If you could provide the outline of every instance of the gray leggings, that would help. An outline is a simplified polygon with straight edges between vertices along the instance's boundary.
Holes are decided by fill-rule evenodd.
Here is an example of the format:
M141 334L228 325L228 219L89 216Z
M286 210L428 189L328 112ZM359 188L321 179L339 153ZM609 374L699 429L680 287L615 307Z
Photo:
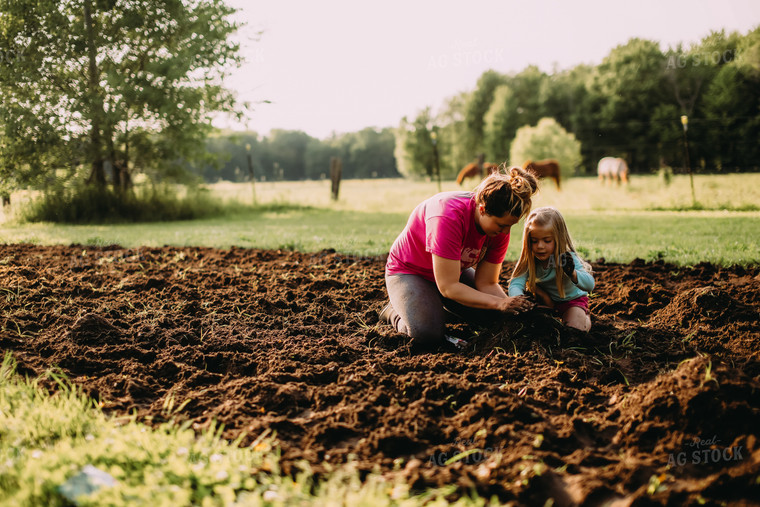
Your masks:
M390 323L398 332L413 337L416 344L433 345L444 338L446 314L453 314L467 321L484 323L499 316L500 312L492 310L485 310L468 307L442 296L435 284L418 275L400 274L385 277L386 286L392 308L390 315ZM459 281L474 288L475 269L469 268L462 272Z

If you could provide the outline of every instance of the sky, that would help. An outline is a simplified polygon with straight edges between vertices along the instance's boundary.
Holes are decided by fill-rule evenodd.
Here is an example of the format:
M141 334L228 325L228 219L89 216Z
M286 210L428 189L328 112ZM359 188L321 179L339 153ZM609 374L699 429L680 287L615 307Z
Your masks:
M264 136L272 129L301 130L318 139L366 128L397 127L403 116L413 118L426 106L438 111L449 97L473 90L482 73L490 69L506 74L518 73L531 64L548 73L582 64L598 65L613 48L635 37L658 42L662 50L695 44L714 30L745 34L760 25L760 1L756 0L475 0L463 1L393 0L375 1L349 0L227 0L227 4L238 9L234 19L245 24L236 36L247 61L225 81L225 86L235 91L239 100L252 104L242 123L217 117L216 127L255 131Z

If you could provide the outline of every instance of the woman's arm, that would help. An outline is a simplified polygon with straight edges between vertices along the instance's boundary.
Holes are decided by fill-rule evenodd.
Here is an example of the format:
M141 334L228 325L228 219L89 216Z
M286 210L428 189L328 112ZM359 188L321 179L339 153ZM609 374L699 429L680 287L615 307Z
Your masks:
M508 288L508 292L509 296L521 296L525 294L525 290L527 281L527 271L520 275L511 279Z
M443 296L470 307L495 310L512 313L516 313L532 308L532 303L524 298L507 298L502 289L500 296L478 290L460 282L460 260L446 259L433 254L433 271L437 286ZM476 286L478 277L476 270Z
M481 261L478 265L475 272L475 288L480 291L489 294L502 298L507 297L507 295L499 283L499 275L501 271L502 265L485 261Z

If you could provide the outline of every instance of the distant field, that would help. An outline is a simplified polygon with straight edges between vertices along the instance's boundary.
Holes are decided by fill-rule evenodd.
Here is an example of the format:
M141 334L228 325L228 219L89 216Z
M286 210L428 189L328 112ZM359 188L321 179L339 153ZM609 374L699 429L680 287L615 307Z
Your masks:
M250 211L213 219L128 225L80 225L20 224L7 221L0 225L0 243L15 243L104 245L117 244L127 247L174 245L179 246L241 247L297 250L311 253L326 248L358 255L384 254L404 225L409 212L421 200L437 192L437 183L383 179L343 181L338 202L331 201L329 181L255 183L256 201L259 205L282 204L281 209L275 212L252 207ZM592 260L603 257L609 261L628 262L635 258L690 264L706 261L722 264L760 264L760 174L695 177L698 206L693 206L688 176L677 176L668 187L656 176L634 177L630 186L602 186L593 178L570 179L559 192L550 182L544 182L533 206L553 205L565 215L580 252ZM210 187L214 194L226 200L253 204L252 184L219 183ZM521 224L514 229L508 259L518 256ZM459 188L454 182L444 182L442 190L453 190ZM472 181L463 188L472 188Z
M341 184L338 202L330 200L330 181L276 182L256 182L255 193L258 203L289 202L340 210L351 210L371 212L408 212L421 200L438 191L437 182L391 179L345 180ZM564 211L651 210L682 210L693 206L690 183L687 175L675 175L670 185L665 185L660 176L633 176L629 186L602 185L594 178L573 178L564 182L559 192L551 181L541 182L540 192L535 201L536 206L552 205ZM695 176L695 192L699 210L760 211L760 173L747 174L703 175ZM227 199L235 199L241 202L252 203L254 193L250 183L239 184L224 182L209 186L215 194ZM474 180L467 180L461 188L453 181L443 181L441 187L443 191L464 189L469 191L478 183Z

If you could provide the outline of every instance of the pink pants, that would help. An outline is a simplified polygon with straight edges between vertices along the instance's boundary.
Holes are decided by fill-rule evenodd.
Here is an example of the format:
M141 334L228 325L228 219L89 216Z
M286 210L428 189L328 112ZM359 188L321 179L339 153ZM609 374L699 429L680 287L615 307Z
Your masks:
M589 300L587 296L582 296L572 300L556 303L554 309L561 314L563 314L572 307L579 307L583 309L587 315L590 314L589 307Z

